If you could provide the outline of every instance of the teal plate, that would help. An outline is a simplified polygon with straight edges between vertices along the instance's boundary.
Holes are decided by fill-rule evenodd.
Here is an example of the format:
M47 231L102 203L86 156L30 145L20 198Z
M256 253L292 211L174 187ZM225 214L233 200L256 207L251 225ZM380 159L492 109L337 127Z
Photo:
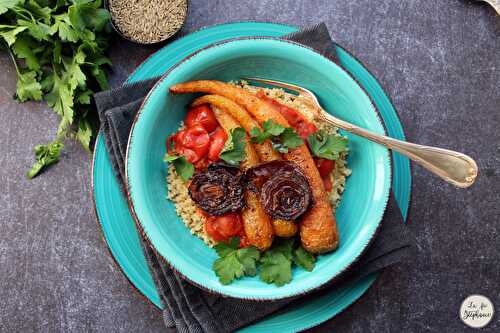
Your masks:
M100 135L95 150L93 168L93 176L94 196L97 215L103 231L104 237L115 259L133 285L157 306L161 307L160 300L149 272L140 246L138 234L114 175L104 144L104 141ZM201 30L173 42L147 59L129 78L129 82L150 78L163 73L188 54L214 42L235 37L260 35L277 37L295 31L294 27L268 23L247 22L220 25ZM314 326L334 316L361 296L376 279L376 275L372 275L354 284L345 286L319 298L308 301L285 312L269 317L242 330L248 332L262 332L278 328L284 331L295 331ZM404 140L403 130L391 102L373 76L355 58L342 48L337 47L340 61L344 68L350 72L366 90L379 110L389 135ZM411 178L408 160L397 154L393 154L393 190L405 218L407 213L410 195Z

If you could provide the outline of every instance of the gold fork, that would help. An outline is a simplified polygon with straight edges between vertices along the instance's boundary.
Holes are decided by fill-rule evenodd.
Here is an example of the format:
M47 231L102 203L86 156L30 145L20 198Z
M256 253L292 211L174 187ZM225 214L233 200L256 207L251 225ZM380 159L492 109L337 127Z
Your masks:
M314 94L309 90L299 86L279 81L259 78L248 77L242 79L248 81L256 82L287 89L296 92L298 96L308 101L314 107L315 115L318 119L326 122L332 125L382 145L407 157L448 182L460 188L466 188L473 184L478 174L478 167L474 160L470 157L462 153L440 148L416 144L373 133L369 131L335 117L328 113L322 108Z

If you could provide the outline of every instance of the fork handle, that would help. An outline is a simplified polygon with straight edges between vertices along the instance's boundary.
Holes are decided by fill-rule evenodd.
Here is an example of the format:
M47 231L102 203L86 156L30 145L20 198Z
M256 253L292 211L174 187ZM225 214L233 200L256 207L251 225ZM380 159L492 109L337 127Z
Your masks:
M337 127L382 145L407 157L448 182L458 187L465 188L473 184L478 174L478 168L476 162L470 157L464 154L458 152L440 148L415 144L376 134L334 117L323 110L319 116L325 121Z

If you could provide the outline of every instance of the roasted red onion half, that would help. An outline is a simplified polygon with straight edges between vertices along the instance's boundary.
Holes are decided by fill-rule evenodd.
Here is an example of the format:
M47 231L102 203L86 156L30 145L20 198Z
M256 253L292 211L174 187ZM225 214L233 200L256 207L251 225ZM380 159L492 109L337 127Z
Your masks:
M261 164L248 170L245 176L248 182L249 189L260 193L260 199L262 204L268 215L274 219L291 220L295 220L305 213L311 204L312 196L311 189L306 177L301 170L295 163L288 161L273 161L267 163Z
M193 177L188 189L190 196L199 207L210 215L219 216L224 214L241 210L244 206L244 188L241 180L242 175L239 169L222 163L215 163L208 166L207 170L198 171Z

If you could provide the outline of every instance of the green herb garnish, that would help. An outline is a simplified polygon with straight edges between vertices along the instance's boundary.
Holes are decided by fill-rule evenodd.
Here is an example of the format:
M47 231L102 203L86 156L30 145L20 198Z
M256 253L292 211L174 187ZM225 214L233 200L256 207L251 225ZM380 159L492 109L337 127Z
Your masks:
M335 160L339 158L340 153L347 151L347 138L337 135L325 133L322 129L308 136L307 140L312 154L318 157L331 160Z
M57 162L60 156L60 152L64 146L62 143L56 141L45 145L39 145L35 146L34 150L36 158L36 162L33 164L32 168L28 171L27 176L30 179L34 177L39 173L41 169L45 167L53 164Z
M281 153L288 153L288 150L291 149L296 148L303 144L304 142L292 127L287 128L277 123L272 120L268 120L263 123L263 128L262 130L256 127L250 131L251 139L252 143L262 144L266 140L271 140L273 149Z
M166 162L173 163L174 166L177 173L181 178L182 180L186 181L190 179L193 175L195 170L193 164L187 161L187 160L184 156L178 155L170 155L167 153L164 157L164 161Z
M90 152L90 143L95 131L92 125L97 123L96 112L89 112L90 97L95 91L109 88L103 67L112 63L104 55L110 30L109 19L109 12L102 7L102 0L66 0L50 1L28 0L0 0L0 45L5 46L11 56L17 76L16 93L15 97L19 102L45 100L48 104L60 117L60 122L55 140L49 144L35 146L36 162L28 173L29 178L35 177L46 167L57 162L63 146L60 142L69 137L78 140L86 150ZM40 151L50 152L51 158L39 158Z
M218 277L220 282L225 285L229 284L234 280L246 275L247 276L255 276L257 271L256 267L256 263L260 256L260 252L254 247L250 247L238 249L240 240L238 237L234 237L227 243L220 242L214 248L220 257L213 263L213 269Z
M238 249L239 243L239 238L232 238L229 243L219 243L214 248L220 257L213 263L213 269L222 284L228 284L237 279L244 276L255 276L259 270L259 276L261 280L267 283L282 286L290 282L292 278L292 265L295 264L309 271L313 270L315 263L315 259L314 255L308 252L300 245L296 245L295 239L291 238L285 239L279 238L275 239L272 247L261 254L255 247L251 247Z
M226 143L220 155L220 158L229 164L236 166L242 161L246 158L245 148L246 144L245 137L246 139L246 133L244 129L240 127L230 130L229 138Z

